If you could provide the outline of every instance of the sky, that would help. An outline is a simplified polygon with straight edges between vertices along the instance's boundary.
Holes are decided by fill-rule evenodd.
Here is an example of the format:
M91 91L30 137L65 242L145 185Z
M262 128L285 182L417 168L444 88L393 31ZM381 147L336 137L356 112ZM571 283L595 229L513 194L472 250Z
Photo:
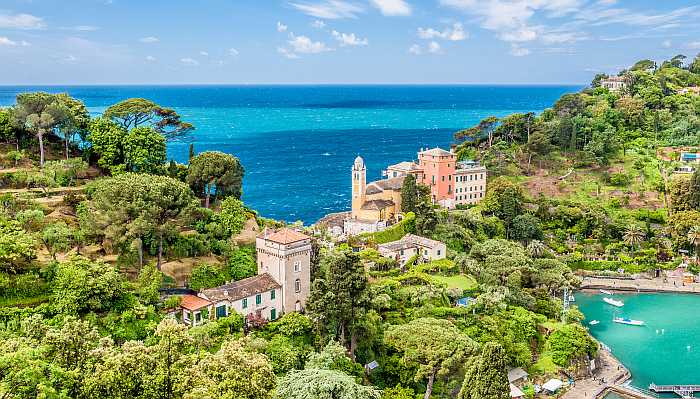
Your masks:
M680 53L693 57L700 52L700 0L278 0L0 0L0 85L179 84L285 84L380 83L575 84L588 83L597 72L614 73L642 58L662 60Z

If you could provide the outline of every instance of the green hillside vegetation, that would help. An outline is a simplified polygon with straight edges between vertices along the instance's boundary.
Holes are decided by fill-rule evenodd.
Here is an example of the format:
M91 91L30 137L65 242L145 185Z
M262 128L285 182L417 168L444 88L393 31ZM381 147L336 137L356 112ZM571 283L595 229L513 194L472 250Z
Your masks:
M355 237L342 244L322 238L321 229L306 228L313 235L312 288L304 314L290 313L273 322L246 323L237 314L188 329L169 315L181 299L165 290L178 285L199 289L255 275L257 260L249 239L260 227L284 224L258 217L240 201L244 169L235 155L191 150L190 166L167 161L166 142L188 134L195 128L171 110L144 99L128 99L107 109L102 117L90 118L81 102L66 95L31 93L19 95L15 106L0 111L0 138L3 142L0 205L0 396L7 398L112 398L379 399L508 397L507 367L523 367L531 373L533 383L568 374L582 376L599 348L581 324L584 316L575 307L563 308L562 290L577 288L583 273L626 273L674 267L680 262L678 250L700 251L700 174L674 176L675 162L663 159L683 145L700 145L700 96L675 94L678 88L700 83L699 61L676 57L658 67L643 61L622 73L629 83L623 93L612 93L593 82L593 88L564 96L545 113L492 118L456 134L460 158L477 158L490 169L487 197L477 206L450 211L432 206L423 187L408 184L401 194L406 197L403 221L383 232ZM447 259L423 263L417 256L404 265L380 256L375 246L400 238L410 232L446 243ZM371 371L362 366L377 362Z

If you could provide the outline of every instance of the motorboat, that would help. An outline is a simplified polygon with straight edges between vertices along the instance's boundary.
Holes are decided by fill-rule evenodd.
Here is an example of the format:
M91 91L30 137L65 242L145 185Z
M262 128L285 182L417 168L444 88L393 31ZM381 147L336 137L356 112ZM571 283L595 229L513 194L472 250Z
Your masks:
M613 320L613 322L621 324L631 325L638 326L642 326L645 324L644 321L630 319L626 318L616 317Z
M605 298L604 296L603 301L613 306L620 307L624 306L624 303L621 301L606 297Z
M593 325L593 326L598 324L601 322L597 320L592 320L589 324L589 325Z
M614 294L611 292L606 290L600 289L599 291L603 294L612 296Z

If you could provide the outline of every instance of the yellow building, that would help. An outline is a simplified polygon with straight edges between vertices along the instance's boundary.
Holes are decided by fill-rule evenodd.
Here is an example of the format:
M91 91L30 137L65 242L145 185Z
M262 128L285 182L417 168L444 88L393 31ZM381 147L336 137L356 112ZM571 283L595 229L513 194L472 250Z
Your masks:
M366 183L366 167L363 159L359 156L355 159L352 169L352 211L349 223L353 226L348 231L355 234L366 231L377 231L396 220L401 208L401 189L403 184L404 176L395 177Z

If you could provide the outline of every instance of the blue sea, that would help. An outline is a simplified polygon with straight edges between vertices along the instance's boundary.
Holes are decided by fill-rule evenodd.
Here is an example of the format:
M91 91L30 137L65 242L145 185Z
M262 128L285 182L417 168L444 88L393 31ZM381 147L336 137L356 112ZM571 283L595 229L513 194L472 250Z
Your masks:
M539 112L552 105L563 93L579 91L580 86L385 86L371 85L349 86L324 85L320 86L98 86L0 87L0 106L12 105L17 93L27 91L67 92L85 102L91 113L97 115L110 105L129 97L142 97L174 109L197 128L188 139L168 143L168 157L180 162L187 162L189 142L194 142L195 151L218 150L238 156L246 169L243 200L263 216L292 222L300 219L308 225L328 213L348 210L350 206L350 169L355 157L360 154L366 161L369 179L381 179L381 170L390 164L415 158L420 147L449 147L454 132L473 125L486 116L503 116L516 112Z

